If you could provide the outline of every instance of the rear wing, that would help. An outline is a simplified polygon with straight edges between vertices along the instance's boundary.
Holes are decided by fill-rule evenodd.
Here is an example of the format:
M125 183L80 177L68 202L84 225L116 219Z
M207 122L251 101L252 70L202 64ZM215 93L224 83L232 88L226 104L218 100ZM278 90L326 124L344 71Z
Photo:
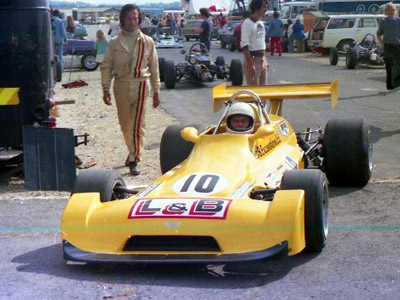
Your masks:
M18 93L20 89L18 88L0 88L0 106L5 105L18 105L20 101L18 94Z
M277 115L281 115L283 99L290 99L321 98L329 97L331 101L331 109L334 109L338 100L338 81L336 80L330 83L309 83L297 84L275 85L251 86L228 86L224 83L214 87L213 90L213 108L214 112L218 112L224 105L225 101L229 100L232 95L241 90L246 89L255 92L263 101L270 100L271 108L271 113ZM239 101L248 102L252 102L255 100L247 95L240 95L234 100Z

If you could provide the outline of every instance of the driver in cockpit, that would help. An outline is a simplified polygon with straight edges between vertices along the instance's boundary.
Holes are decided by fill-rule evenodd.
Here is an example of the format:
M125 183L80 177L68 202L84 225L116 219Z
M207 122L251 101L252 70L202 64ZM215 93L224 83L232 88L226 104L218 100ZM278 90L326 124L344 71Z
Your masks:
M254 112L252 108L248 104L241 102L234 102L229 108L225 118L226 122L226 132L234 134L246 134L253 133L255 123L254 118Z

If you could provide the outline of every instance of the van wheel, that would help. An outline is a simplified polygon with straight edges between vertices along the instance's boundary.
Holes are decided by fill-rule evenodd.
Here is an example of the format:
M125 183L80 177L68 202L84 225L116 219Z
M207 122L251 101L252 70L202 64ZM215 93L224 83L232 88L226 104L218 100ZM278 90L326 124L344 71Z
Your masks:
M354 43L352 40L344 40L340 42L337 47L339 51L342 51L347 52L351 47L352 49L352 47Z

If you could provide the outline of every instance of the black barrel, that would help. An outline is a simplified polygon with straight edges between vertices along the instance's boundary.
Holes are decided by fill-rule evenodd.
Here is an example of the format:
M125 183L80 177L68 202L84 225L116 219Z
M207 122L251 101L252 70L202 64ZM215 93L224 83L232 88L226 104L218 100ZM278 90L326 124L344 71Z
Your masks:
M0 147L18 147L22 145L22 127L26 125L43 124L49 118L49 100L52 95L52 90L54 83L54 53L52 39L51 10L48 0L0 0L0 88L20 88L19 96L21 104L14 106L0 105Z

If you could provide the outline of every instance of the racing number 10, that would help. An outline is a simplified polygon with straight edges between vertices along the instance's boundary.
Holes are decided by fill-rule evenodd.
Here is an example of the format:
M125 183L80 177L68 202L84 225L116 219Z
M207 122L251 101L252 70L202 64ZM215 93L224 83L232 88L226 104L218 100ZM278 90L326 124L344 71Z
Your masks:
M198 192L199 193L211 193L214 189L219 179L219 177L215 175L208 174L200 176L196 175L190 175L183 185L180 191L182 193L187 192L192 184L192 183L195 184L194 191ZM198 177L200 178L195 178Z

